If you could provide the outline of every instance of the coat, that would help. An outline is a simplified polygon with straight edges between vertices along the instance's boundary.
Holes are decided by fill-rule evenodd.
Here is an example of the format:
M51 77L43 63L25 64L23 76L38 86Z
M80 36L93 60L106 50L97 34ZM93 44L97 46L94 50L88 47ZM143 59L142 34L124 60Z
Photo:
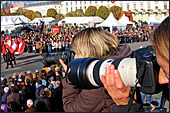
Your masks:
M28 108L25 112L38 112L35 106L33 104L32 106Z
M34 105L38 111L39 112L46 112L50 111L50 102L48 98L46 97L41 96L39 97L35 100Z
M9 104L11 102L16 102L19 106L20 104L20 94L18 93L12 93L8 96L7 97L7 104Z
M86 89L81 90L75 89L73 85L68 84L65 79L62 80L63 86L63 94L62 99L63 97L63 103L64 111L67 112L111 112L111 107L116 106L115 102L112 99L104 88L105 87L101 87L97 89L92 89L84 90ZM116 59L114 58L131 57L132 52L129 46L125 45L120 45L120 50L114 55L109 58L111 58Z

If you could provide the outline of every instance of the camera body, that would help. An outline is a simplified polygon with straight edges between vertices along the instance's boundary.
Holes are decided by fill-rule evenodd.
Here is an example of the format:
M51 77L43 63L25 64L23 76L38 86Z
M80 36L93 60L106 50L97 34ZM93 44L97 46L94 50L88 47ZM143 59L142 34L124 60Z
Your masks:
M101 75L105 75L105 68L110 65L113 64L115 67L119 72L122 80L126 87L134 87L138 80L138 84L137 86L141 87L143 92L148 94L152 94L156 92L157 85L156 84L157 75L159 72L159 65L157 64L155 52L152 48L153 47L149 46L144 48L136 50L133 55L134 58L127 58L111 59L107 59L101 60L94 58L80 58L71 60L68 64L71 70L69 72L66 76L66 77L70 82L72 84L76 86L76 88L85 89L93 89L101 87L103 87L103 85L101 81Z

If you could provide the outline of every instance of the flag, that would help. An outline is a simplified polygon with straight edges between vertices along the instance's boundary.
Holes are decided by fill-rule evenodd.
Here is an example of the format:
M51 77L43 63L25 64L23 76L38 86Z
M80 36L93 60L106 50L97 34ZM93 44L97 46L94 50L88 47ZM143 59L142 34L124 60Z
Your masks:
M1 52L2 54L6 54L7 52L4 46L4 43L2 38L1 40Z
M19 46L19 41L17 40L16 39L14 44L13 42L13 44L9 50L10 50L11 54L14 54L15 51L16 53L16 51Z
M20 36L19 41L20 43L22 40L22 36Z
M10 35L6 45L6 48L10 49L9 48L11 47L13 42L12 41L11 35Z
M25 46L25 38L21 43L20 41L19 48L19 54L23 54Z

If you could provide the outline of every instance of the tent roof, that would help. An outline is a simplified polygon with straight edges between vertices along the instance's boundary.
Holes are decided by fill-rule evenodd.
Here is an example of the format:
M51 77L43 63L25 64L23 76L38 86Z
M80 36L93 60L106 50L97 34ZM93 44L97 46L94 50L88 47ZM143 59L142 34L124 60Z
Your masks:
M2 18L6 18L8 21L9 17L10 19L11 17L14 22L18 19L17 18L21 17L20 18L23 22L27 23L31 20L29 19L23 15L17 15L15 16L1 16L1 20Z
M16 19L15 24L23 23L22 22L22 21L20 17Z
M2 19L1 22L1 26L4 25L8 24L7 23L7 21L5 17L4 18L0 18ZM1 15L1 17L2 17L2 16Z
M159 22L162 23L166 17L164 16L163 15Z
M95 17L97 16L93 17L67 17L59 21L59 25L60 23L61 25L62 21L66 21L64 22L66 23L70 24L68 23L72 24L76 23L77 24L87 24L95 22L93 23L99 23L103 21L103 19L99 17Z
M153 23L159 23L159 21L154 18L156 17L152 16L151 17L148 21L147 19L148 24Z
M30 22L33 23L38 23L36 22L40 23L40 20L45 22L45 24L50 24L48 23L56 19L53 18L51 17L46 17L44 18L34 18L34 20Z
M109 27L110 26L118 26L116 27L126 26L118 22L115 18L111 12L110 14L106 20L97 26Z
M130 24L135 24L133 22L129 21L128 17L127 17L123 14L122 18L118 21L120 23L125 25Z
M12 19L12 17L9 17L7 23L6 21L7 25L14 25L15 23Z

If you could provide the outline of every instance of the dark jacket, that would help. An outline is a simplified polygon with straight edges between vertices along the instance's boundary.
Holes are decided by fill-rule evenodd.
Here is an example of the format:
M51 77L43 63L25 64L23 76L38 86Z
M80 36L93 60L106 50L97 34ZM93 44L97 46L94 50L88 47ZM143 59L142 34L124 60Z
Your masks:
M8 93L4 93L1 99L1 102L7 103L7 96L11 95L10 94L10 92L6 92Z
M28 108L25 112L38 112L35 106L33 104L32 106Z
M44 89L46 87L43 85L39 86L41 87L36 88L36 93L35 91L36 97L36 98L40 97L40 93L41 89Z
M34 105L38 111L39 112L46 112L50 111L50 102L48 98L46 97L41 96L39 97L35 100Z
M115 102L112 99L107 93L107 92L103 87L96 89L84 90L86 89L81 90L75 89L73 85L68 84L65 79L62 80L63 86L63 105L65 112L109 112L111 111L111 107L116 106ZM125 45L120 45L120 50L114 56L108 57L115 59L115 58L130 57L132 53L132 52L129 46Z
M7 97L7 104L9 104L11 102L16 102L19 106L20 104L20 94L18 93L12 93L8 96Z

